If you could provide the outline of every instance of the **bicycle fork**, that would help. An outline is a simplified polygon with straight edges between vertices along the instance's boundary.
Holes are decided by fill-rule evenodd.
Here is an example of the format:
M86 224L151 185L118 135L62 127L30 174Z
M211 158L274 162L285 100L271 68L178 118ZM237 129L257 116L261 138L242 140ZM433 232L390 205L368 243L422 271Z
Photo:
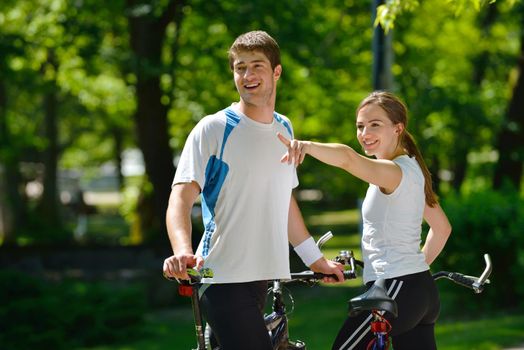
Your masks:
M272 345L275 350L304 350L307 348L301 340L293 341L289 339L287 314L285 305L283 301L282 286L279 281L274 281L272 289L273 295L273 304L272 308L273 312L271 314L265 315L265 323L271 338Z
M194 319L195 321L195 328L197 340L197 350L204 350L206 349L204 333L203 320L199 301L198 290L195 286L189 285L179 285L179 294L187 297L191 297L191 301Z

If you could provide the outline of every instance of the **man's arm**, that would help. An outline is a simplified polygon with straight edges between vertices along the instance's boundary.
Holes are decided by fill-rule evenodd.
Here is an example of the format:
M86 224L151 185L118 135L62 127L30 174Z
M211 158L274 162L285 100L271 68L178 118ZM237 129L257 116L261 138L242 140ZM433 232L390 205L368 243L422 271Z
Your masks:
M170 277L174 277L184 279L189 279L185 268L195 266L200 267L203 262L202 258L195 256L192 247L191 234L192 230L191 217L191 211L195 201L200 192L200 186L195 182L189 183L180 183L173 186L170 195L168 208L166 214L166 225L169 238L173 251L173 255L165 260L163 268L165 274Z
M293 196L291 196L288 223L288 231L289 241L306 265L309 263L310 270L326 274L335 274L340 282L344 281L342 272L345 268L339 263L326 259L321 253L319 254L313 239L309 233L306 227L297 202ZM337 280L332 278L326 278L324 282L337 282ZM309 262L310 258L319 256L316 260Z

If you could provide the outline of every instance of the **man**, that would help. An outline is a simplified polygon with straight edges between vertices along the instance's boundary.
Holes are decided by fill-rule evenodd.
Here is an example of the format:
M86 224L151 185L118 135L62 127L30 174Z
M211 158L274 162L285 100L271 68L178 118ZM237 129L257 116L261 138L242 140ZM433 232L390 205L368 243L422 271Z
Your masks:
M229 50L229 60L240 101L217 113L203 118L192 131L186 142L175 176L166 217L167 228L174 255L165 260L163 269L167 276L188 279L186 267L205 267L213 270L214 278L204 279L202 302L204 314L223 350L244 349L247 343L251 350L272 348L263 318L268 280L289 278L288 241L292 244L303 261L314 271L337 275L338 280L343 281L342 265L325 259L307 230L292 192L298 181L294 164L281 164L280 159L286 149L275 136L277 132L293 137L291 123L287 118L275 112L276 86L282 72L279 47L275 40L263 31L252 31L239 36ZM205 231L196 253L192 250L190 212L198 194L202 194L202 206Z

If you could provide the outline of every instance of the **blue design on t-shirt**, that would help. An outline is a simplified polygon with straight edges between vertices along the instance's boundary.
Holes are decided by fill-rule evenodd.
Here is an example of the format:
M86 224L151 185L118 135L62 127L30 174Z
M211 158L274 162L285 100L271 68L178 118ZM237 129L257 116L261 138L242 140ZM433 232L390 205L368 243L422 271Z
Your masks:
M238 125L240 119L229 107L224 110L226 117L226 127L225 127L220 156L212 155L207 163L205 174L205 184L201 194L204 229L203 249L202 254L204 258L208 256L211 237L215 229L215 209L219 194L223 185L229 170L229 165L222 160L226 142L233 129Z
M288 122L283 119L278 113L274 112L274 118L286 128L289 133L289 135L292 139L293 138L293 134L291 128L291 127Z
M212 155L207 164L205 174L205 183L201 195L203 220L204 226L204 233L202 254L204 258L209 254L210 244L212 235L215 230L215 208L221 190L229 170L229 165L223 161L223 154L227 140L233 129L238 125L240 118L232 109L228 107L224 111L226 115L226 124L221 148L219 157ZM291 127L287 121L275 112L274 115L275 120L283 125L287 130L291 139L293 136Z

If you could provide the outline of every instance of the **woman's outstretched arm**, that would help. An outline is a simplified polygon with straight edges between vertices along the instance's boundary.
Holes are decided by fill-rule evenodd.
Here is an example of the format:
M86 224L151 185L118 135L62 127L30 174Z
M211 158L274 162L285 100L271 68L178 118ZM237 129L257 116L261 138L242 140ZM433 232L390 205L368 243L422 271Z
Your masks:
M393 192L398 186L402 177L402 173L400 167L390 160L382 159L373 159L360 155L353 149L347 145L334 143L321 143L309 141L290 140L279 133L277 135L281 142L288 148L288 152L281 158L281 162L294 163L296 167L302 162L307 154L329 165L341 168L364 181L374 184L380 187L387 193Z

